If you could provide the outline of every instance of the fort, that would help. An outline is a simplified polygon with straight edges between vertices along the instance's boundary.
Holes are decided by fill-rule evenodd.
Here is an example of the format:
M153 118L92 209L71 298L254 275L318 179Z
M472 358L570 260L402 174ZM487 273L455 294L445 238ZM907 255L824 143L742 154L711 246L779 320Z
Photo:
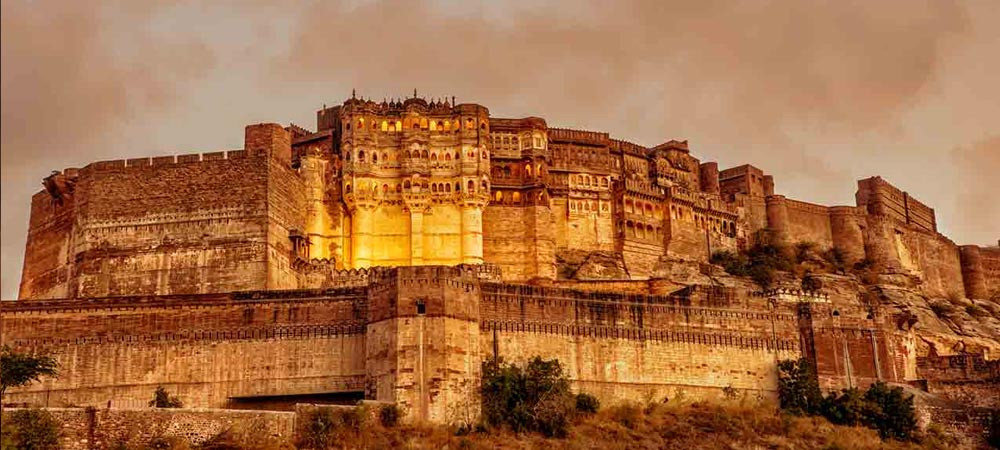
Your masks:
M805 357L815 361L823 388L862 386L878 380L996 383L996 336L959 351L919 335L921 312L869 299L858 280L830 274L828 286L848 287L807 292L787 284L768 291L710 265L713 252L745 250L766 235L782 243L808 242L838 252L848 264L865 262L925 298L953 297L996 301L1000 293L1000 247L958 246L938 232L934 210L877 176L857 182L856 206L822 206L775 194L776 179L750 164L725 169L692 156L688 142L671 140L651 148L612 138L607 133L549 127L544 118L492 118L486 106L417 98L378 102L351 97L342 104L317 111L316 131L294 125L256 124L245 127L245 148L211 153L105 161L52 173L34 196L18 301L2 303L0 341L15 348L53 353L63 368L63 376L9 392L9 402L56 406L143 407L159 385L196 407L263 408L309 401L373 400L398 403L414 421L469 422L478 415L477 391L482 361L495 356L514 361L536 355L562 361L574 386L609 401L685 396L710 397L732 390L760 398L775 396L777 360Z

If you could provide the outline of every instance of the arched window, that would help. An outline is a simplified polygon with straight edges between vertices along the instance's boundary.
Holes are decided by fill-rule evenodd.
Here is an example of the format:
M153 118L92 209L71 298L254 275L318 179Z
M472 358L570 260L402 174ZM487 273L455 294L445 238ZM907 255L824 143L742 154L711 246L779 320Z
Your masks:
M455 153L454 159L458 160L461 159L459 150L458 152L457 150Z
M452 190L451 184L450 183L446 183L445 186L445 190L450 193Z
M345 126L346 130L350 131L349 130L351 129L351 124L350 122L346 122Z
M486 122L484 121L482 121L480 125L480 129L482 130L486 130Z
M525 165L525 172L527 177L531 177L532 175L532 169L530 163L529 163Z
M512 199L515 204L519 204L521 200L521 194L518 192L514 192L512 196Z
M436 161L437 160L437 156L436 152L434 152L430 154L430 158L432 161Z
M501 203L503 199L503 195L502 191L497 191L495 195L495 201L499 203L500 201Z
M432 192L436 193L438 191L437 186L437 184L432 184L431 186Z
M363 130L364 128L364 118L359 118L361 119L358 119L356 128L359 130Z
M452 158L450 153L444 153L444 158L446 161L450 161Z
M352 188L351 184L346 184L345 191L348 194L352 193Z
M473 180L469 180L467 184L467 192L472 193L476 192L475 191L475 184Z
M425 148L425 150L423 150L421 155L423 159L424 158L428 158L428 152Z
M411 188L411 182L408 180L404 180L403 186L406 190L410 190Z
M395 192L397 193L401 193L402 189L402 187L400 184L396 183L395 186Z
M389 186L387 184L383 184L382 187L382 192L384 193L388 193L389 189Z
M397 120L395 123L395 131L402 131L402 122Z
M450 131L451 129L451 123L449 120L445 120L444 123L443 130L446 131Z
M387 121L383 120L381 123L381 131L386 132L388 131L389 125Z
M461 192L461 186L459 182L456 182L455 185L455 192Z
M430 121L429 126L430 131L436 131L441 127L441 123L440 122Z
M420 123L420 127L424 129L428 128L428 119L426 118L421 118Z
M484 191L488 191L489 190L489 186L486 180L484 178L481 182L481 186Z
M379 157L378 153L373 152L372 157L372 161L373 163L377 163L378 161L378 157Z
M467 118L466 121L466 129L474 129L475 127L474 120L471 118Z
M363 162L365 162L365 154L363 150L360 150L358 156L358 161Z

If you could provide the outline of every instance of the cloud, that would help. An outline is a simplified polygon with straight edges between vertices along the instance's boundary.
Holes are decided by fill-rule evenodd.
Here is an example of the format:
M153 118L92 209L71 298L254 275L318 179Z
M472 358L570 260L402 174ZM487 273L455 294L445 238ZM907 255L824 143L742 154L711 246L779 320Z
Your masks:
M956 148L951 155L958 171L963 174L963 181L955 186L956 194L956 209L958 216L952 219L959 224L953 231L960 235L970 243L985 245L997 245L1000 240L1000 208L988 206L997 204L998 182L998 174L1000 174L1000 135L995 135L968 146Z
M650 146L674 138L690 140L695 156L729 166L751 162L776 176L777 191L803 200L825 203L851 203L855 180L878 173L939 210L939 223L958 243L995 233L997 208L980 202L973 214L963 209L980 190L997 189L985 178L966 189L955 186L977 178L993 154L964 147L969 163L954 163L947 149L995 134L1000 108L992 75L1000 69L995 55L1000 47L1000 7L996 2L911 0L815 2L805 1L563 1L455 2L451 1L273 2L59 2L14 0L2 2L3 297L9 298L16 289L30 197L48 171L102 159L145 156L155 151L229 148L236 143L218 136L241 136L242 124L262 121L303 122L319 104L343 101L352 88L369 97L406 96L416 87L422 95L483 104L497 117L542 116L553 126L609 131L614 136Z
M3 299L12 296L21 262L30 196L41 188L40 181L50 170L117 156L116 141L136 117L151 118L172 105L177 91L188 81L198 78L214 62L214 56L204 43L192 39L158 36L144 28L162 6L150 3L138 7L125 2L118 8L87 2L12 1L2 1L0 32L2 36L2 134L3 220Z

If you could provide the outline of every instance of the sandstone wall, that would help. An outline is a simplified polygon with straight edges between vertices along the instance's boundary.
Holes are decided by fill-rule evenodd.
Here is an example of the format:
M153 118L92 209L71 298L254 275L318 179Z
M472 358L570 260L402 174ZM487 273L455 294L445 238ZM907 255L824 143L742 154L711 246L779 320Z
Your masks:
M95 163L80 170L71 204L53 207L43 193L35 196L34 218L30 229L20 298L74 297L215 292L264 288L266 273L265 237L267 232L266 199L268 159L238 151L188 155Z
M787 210L787 237L790 243L805 242L812 242L825 249L833 246L833 239L829 212L828 207L790 199L786 199L784 203Z
M529 280L536 277L555 278L555 247L556 236L564 236L564 233L557 233L552 210L545 206L503 206L490 204L483 212L483 251L485 260L500 267L505 279L512 280Z
M481 353L519 362L534 356L559 359L565 366L576 389L593 393L608 402L627 400L640 401L684 394L699 397L720 395L722 388L729 387L771 397L776 385L775 360L799 357L800 353L796 317L788 312L686 306L681 298L589 292L515 285L485 285L480 316Z
M981 299L997 299L1000 295L1000 247L981 247L972 245L960 246L960 260L963 280L967 298Z
M260 411L168 409L118 409L50 408L45 410L61 424L60 448L67 450L99 450L145 445L155 438L180 437L195 445L201 444L224 431L251 432L253 436L290 440L294 436L296 413L290 412ZM5 419L16 410L4 409Z
M144 298L128 297L85 301L40 301L4 307L2 318L2 342L20 350L50 352L61 365L61 376L8 392L9 401L53 406L76 405L142 407L151 399L157 386L163 386L191 407L224 407L243 397L362 391L365 373L364 335L365 301L362 290L325 291L321 297L306 290L284 299L276 292L254 299L226 295Z

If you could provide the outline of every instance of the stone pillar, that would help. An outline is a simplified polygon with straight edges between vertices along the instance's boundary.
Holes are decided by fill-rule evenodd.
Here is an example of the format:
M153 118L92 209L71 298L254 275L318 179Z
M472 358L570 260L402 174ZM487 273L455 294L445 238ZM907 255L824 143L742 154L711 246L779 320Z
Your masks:
M784 196L778 195L766 196L766 212L768 229L771 233L776 242L787 243L788 237L788 214Z
M306 198L306 227L304 231L310 241L309 257L313 259L328 259L334 257L330 253L330 239L329 235L332 225L329 220L330 217L325 200L325 193L327 188L326 179L326 173L328 161L316 155L305 155L301 157L300 174L304 182Z
M364 268L372 266L373 262L373 249L374 241L372 233L373 229L373 219L375 208L372 206L359 204L354 210L352 214L352 254L353 252L352 264L353 268Z
M410 243L411 265L418 266L423 264L423 257L424 253L423 242L423 217L424 215L422 206L413 206L410 211Z
M964 286L967 298L982 299L986 299L988 295L985 276L983 272L981 252L979 247L974 245L960 246L960 262Z
M462 247L462 262L466 264L483 264L482 208L478 205L472 204L463 204L461 208L462 226L461 224Z

